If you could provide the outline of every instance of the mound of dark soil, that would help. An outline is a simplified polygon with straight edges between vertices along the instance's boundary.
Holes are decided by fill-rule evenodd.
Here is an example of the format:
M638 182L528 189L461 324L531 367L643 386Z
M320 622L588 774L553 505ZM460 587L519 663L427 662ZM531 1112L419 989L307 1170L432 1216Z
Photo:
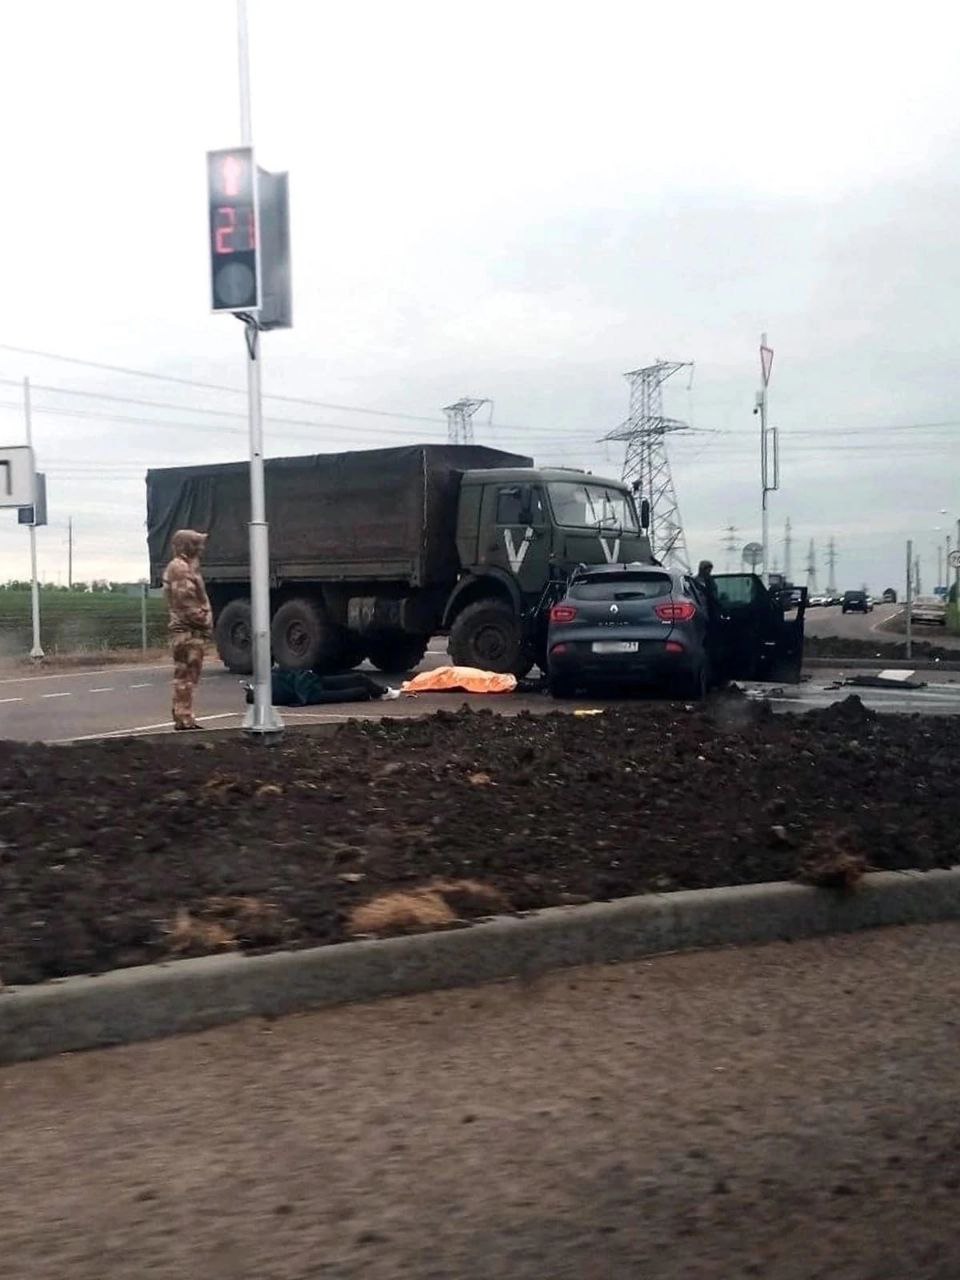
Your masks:
M955 861L960 810L954 770L960 754L960 724L950 718L872 717L855 698L809 717L769 717L762 706L736 697L714 700L703 709L611 707L588 719L565 714L504 716L466 711L421 718L347 724L331 738L289 737L273 748L249 741L133 740L62 747L0 742L0 980L15 984L210 951L338 942L355 932L359 908L386 894L414 894L421 906L443 881L470 882L470 893L443 892L440 910L461 919L491 911L491 901L518 910L653 891L792 878L835 832L871 866L932 868Z

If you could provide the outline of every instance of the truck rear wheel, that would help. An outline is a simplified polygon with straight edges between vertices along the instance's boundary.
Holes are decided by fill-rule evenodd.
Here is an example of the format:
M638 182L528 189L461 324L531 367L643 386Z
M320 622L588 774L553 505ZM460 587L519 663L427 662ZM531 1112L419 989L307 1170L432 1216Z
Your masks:
M253 664L252 651L252 622L250 601L246 597L229 601L218 615L215 627L215 642L220 658L228 670L235 674L246 675L251 673Z
M407 672L420 663L427 649L428 637L398 631L373 633L366 638L366 649L370 662L382 672L391 673Z
M524 646L521 626L510 605L498 600L480 600L466 606L453 621L449 637L449 653L455 664L501 673L513 673L519 678L526 675L534 664L533 656Z
M335 670L341 658L343 636L342 629L331 623L322 606L312 599L304 597L287 600L276 611L270 628L273 659L282 670Z

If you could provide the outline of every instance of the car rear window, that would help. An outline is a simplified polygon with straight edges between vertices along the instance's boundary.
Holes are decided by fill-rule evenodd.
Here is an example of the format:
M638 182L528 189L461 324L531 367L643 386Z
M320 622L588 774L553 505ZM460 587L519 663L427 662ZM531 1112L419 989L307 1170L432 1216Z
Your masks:
M671 594L672 580L667 574L649 573L617 573L592 575L571 584L568 594L572 599L589 600L651 599Z

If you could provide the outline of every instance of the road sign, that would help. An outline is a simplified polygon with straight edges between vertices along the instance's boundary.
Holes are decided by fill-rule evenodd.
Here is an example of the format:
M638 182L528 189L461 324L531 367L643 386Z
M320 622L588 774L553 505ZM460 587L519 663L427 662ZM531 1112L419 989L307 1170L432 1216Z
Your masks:
M752 542L745 545L743 549L742 556L743 560L752 568L756 568L763 560L764 551L762 544L756 542Z
M216 312L257 312L261 303L257 174L252 146L244 146L208 152L209 233L211 266L212 310Z
M960 568L960 550L954 550L950 551L949 560L950 567L955 569Z
M18 513L18 524L28 526L39 527L47 525L47 498L46 477L45 473L35 472L35 501L30 505L19 508Z
M35 471L33 450L27 445L5 448L0 448L0 508L22 507L32 505L35 499Z

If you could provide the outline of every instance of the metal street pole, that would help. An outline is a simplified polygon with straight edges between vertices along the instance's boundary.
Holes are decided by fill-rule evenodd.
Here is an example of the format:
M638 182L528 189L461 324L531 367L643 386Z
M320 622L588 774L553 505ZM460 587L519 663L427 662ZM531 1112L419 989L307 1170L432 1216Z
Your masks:
M256 314L245 316L249 424L251 513L249 530L250 542L251 618L253 669L253 703L246 716L244 727L252 733L265 734L278 732L284 727L272 704L271 676L269 533L266 518L263 448L260 331ZM242 145L253 147L249 60L249 45L246 0L237 0L239 86Z
M148 645L147 606L147 601L149 588L147 582L141 583L141 642L142 652L146 653Z
M764 332L761 336L760 354L761 358L762 388L757 396L756 407L760 417L762 512L761 542L762 546L762 577L766 586L770 585L768 494L779 488L779 467L778 444L774 432L772 467L770 453L770 436L768 432L768 385L772 367L773 351L767 345L767 336Z
M937 580L936 585L938 589L943 585L943 547L938 542L937 549L938 564L937 573Z
M41 645L40 630L40 606L35 523L29 525L29 532L31 567L32 645L30 657L35 660L43 659L45 655ZM24 405L26 442L32 449L32 424L31 399L29 378L24 377ZM34 506L34 522L37 514L36 506ZM33 496L35 502L37 496L35 491Z
M955 610L954 617L956 625L960 625L960 556L958 556L957 563L955 570ZM956 539L956 551L960 554L960 518L957 522Z
M906 587L905 618L906 634L905 655L908 660L912 657L912 611L913 547L912 540L908 540L906 554Z
M68 589L72 591L73 585L73 521L72 516L68 518Z

